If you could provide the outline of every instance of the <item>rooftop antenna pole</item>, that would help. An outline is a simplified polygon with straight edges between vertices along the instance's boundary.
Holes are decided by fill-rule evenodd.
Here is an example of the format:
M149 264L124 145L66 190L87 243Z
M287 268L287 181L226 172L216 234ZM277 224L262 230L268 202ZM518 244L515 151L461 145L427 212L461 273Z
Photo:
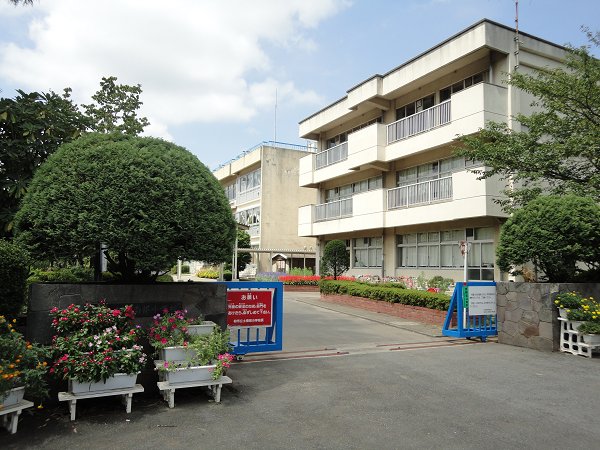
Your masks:
M514 70L516 71L519 67L519 58L520 42L519 38L518 17L518 7L519 1L515 0L515 42L516 46L515 53L515 63Z
M276 87L275 96L275 108L274 127L274 142L277 142L277 108L278 98L277 93L278 95L277 88Z

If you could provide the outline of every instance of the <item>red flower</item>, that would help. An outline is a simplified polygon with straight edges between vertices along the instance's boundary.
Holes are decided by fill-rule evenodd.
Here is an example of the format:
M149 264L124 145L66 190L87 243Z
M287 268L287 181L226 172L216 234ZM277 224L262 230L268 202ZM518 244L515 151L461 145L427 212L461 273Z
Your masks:
M112 315L115 317L119 317L117 316L121 315L121 311L117 309L116 309L112 311Z

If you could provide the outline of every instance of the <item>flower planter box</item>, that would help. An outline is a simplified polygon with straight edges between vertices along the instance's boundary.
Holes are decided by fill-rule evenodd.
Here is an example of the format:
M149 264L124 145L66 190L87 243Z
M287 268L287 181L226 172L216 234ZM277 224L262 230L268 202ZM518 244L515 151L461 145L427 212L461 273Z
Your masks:
M158 350L159 355L159 359L165 361L180 361L189 360L197 356L197 352L189 347L179 346L175 346L171 347L166 347Z
M212 373L215 369L217 365L208 365L204 366L196 366L176 369L172 371L161 371L163 381L167 382L171 385L183 383L187 383L201 381L207 381L212 379ZM155 360L155 365L157 369L164 366L164 361Z
M136 385L137 374L127 374L119 373L109 377L106 381L94 382L80 382L73 379L69 381L68 389L70 393L75 394L89 393L132 388Z
M25 386L20 386L22 387L13 388L9 390L4 398L0 397L0 406L4 407L8 407L17 404L23 400L24 395L25 391Z
M189 335L206 335L211 333L216 325L216 323L209 321L203 321L202 324L196 325L190 325L187 327Z
M587 344L594 347L600 346L600 334L583 334L582 337L583 337L583 341Z

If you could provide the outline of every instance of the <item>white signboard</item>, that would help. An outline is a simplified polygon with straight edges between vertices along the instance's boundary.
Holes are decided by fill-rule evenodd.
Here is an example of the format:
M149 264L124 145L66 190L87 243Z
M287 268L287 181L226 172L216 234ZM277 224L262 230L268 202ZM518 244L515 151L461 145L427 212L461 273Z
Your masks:
M495 284L490 286L468 286L469 308L469 316L482 315L496 315L496 288Z

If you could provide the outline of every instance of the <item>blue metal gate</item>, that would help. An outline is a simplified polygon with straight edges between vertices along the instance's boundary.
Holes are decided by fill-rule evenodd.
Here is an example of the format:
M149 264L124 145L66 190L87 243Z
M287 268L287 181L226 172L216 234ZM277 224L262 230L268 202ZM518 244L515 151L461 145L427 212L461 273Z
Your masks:
M469 315L468 291L469 287L482 286L496 286L496 282L481 282L468 282L465 287L465 283L461 282L456 283L442 331L443 336L463 337L467 338L478 337L484 342L488 336L494 336L498 334L497 329L497 314ZM451 324L455 314L457 324L456 328L451 328Z
M279 282L225 282L228 293L231 291L256 291L273 290L272 315L272 322L271 326L265 327L258 326L238 327L231 328L231 343L233 346L233 354L240 356L250 353L276 351L282 350L283 303L283 283Z

